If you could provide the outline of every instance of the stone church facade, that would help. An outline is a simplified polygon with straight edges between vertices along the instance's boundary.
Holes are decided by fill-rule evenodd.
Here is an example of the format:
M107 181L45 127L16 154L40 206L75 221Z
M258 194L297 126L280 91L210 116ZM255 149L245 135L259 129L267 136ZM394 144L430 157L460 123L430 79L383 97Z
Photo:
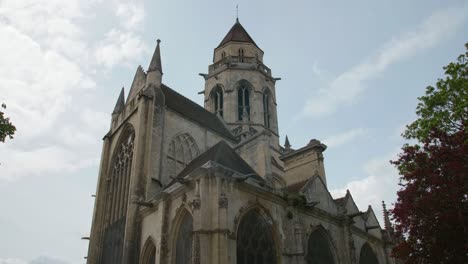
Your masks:
M214 51L213 64L209 66L207 74L201 74L205 80L204 107L200 106L162 83L162 69L159 39L147 72L138 67L130 90L126 99L122 89L112 115L111 128L104 138L87 262L91 264L131 264L135 263L208 264L310 264L314 263L335 264L390 264L395 263L389 253L392 245L390 223L386 214L384 230L379 224L371 206L365 212L358 209L349 191L344 197L333 198L327 188L323 153L327 147L314 138L304 147L293 149L287 138L283 147L279 142L276 95L275 85L277 80L263 61L264 53L237 20L234 25Z

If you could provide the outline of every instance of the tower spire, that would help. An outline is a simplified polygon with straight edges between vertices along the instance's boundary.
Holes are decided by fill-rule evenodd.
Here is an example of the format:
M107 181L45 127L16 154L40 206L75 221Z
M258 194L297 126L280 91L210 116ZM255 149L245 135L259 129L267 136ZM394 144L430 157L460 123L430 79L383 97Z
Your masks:
M149 66L148 71L148 72L153 71L158 71L162 74L161 56L160 53L160 44L161 40L159 39L157 39L157 43L156 48Z
M389 213L386 207L386 205L384 201L382 201L383 212L384 216L384 226L387 233L388 234L390 235L391 233L392 228L391 223L389 217Z
M286 137L284 145L285 149L289 150L290 148L291 150L291 145L289 141L287 134Z
M116 104L112 113L113 115L121 113L125 105L124 91L124 87L122 87L121 91L117 100Z
M161 85L163 72L162 71L161 57L160 50L160 44L161 40L157 38L157 44L147 72L147 84L151 83L156 85L157 86Z

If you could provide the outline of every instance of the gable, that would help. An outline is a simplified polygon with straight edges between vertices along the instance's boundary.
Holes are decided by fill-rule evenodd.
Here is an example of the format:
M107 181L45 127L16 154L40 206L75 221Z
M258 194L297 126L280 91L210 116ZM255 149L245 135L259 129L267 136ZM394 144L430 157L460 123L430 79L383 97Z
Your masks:
M347 212L348 215L354 214L360 212L351 194L348 191L345 204L345 208ZM353 218L355 226L363 230L365 230L365 222L362 216L357 216Z
M308 203L315 202L319 202L315 207L335 215L339 212L336 205L326 186L319 175L314 175L305 185L302 190L306 197Z
M381 228L377 218L371 206L370 205L366 214L367 216L365 224L366 224L366 227L372 227L379 226L379 228L377 228L369 229L368 232L369 233L379 238L383 237L382 236Z

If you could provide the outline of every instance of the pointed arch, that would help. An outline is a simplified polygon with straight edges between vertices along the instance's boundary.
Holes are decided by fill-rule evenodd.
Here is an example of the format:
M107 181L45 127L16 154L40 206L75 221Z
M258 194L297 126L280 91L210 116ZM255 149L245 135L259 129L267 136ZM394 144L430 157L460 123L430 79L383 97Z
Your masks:
M359 264L379 264L377 257L375 253L372 249L369 243L365 243L361 248L359 260Z
M221 85L217 85L211 90L210 94L210 98L211 98L213 112L217 115L221 117L223 117L223 113L224 97L223 89Z
M278 263L277 248L275 241L275 232L272 219L265 214L261 208L254 206L244 213L240 219L237 229L236 252L237 264L274 264Z
M125 234L126 215L128 204L130 187L130 183L133 160L135 133L134 127L127 123L122 130L113 153L110 164L107 185L106 184L105 209L106 215L105 219L104 232L102 263L120 263L122 258L124 234Z
M151 237L148 237L148 238L145 243L143 248L141 260L141 264L155 264L156 262L156 245Z
M250 108L251 95L253 88L253 87L249 82L245 80L240 80L237 85L238 107L238 120L242 121L243 120L247 121L250 120Z
M308 238L306 252L307 252L305 258L307 264L333 264L337 263L333 251L332 252L333 247L329 237L328 232L320 225L312 231Z
M265 127L270 128L271 128L272 114L271 110L272 108L272 94L268 88L265 88L263 94L263 107L264 119L264 123Z
M173 259L175 264L187 264L192 263L192 250L193 238L193 217L186 208L181 208L179 215L176 220L173 244Z
M199 155L199 149L195 141L192 136L188 133L180 133L173 137L169 144L168 148L167 157L167 172L170 177L176 177L193 159Z

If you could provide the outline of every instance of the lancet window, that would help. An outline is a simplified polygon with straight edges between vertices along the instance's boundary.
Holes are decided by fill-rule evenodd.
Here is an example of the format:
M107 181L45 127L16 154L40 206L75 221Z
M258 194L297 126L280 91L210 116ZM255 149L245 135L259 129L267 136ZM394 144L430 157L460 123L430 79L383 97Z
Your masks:
M270 105L271 95L268 89L264 91L263 97L263 101L264 119L264 123L265 127L270 128L271 124L271 118Z
M168 176L174 177L182 171L193 159L199 155L199 150L197 145L194 139L187 133L183 133L174 137L170 142L167 156Z
M238 120L246 120L250 120L250 95L249 88L244 84L243 84L239 87L238 92Z
M244 51L241 47L238 52L239 52L239 62L244 62Z
M211 96L213 104L214 113L219 116L222 117L223 117L223 92L221 87L217 86L216 86L211 93Z
M179 228L176 241L176 264L188 264L192 263L192 243L193 223L193 219L189 212L185 212L185 213L181 222Z
M315 230L309 237L307 247L307 253L306 258L307 264L334 264L334 261L333 257L328 240L323 231L319 230Z
M256 210L251 210L243 217L239 225L237 236L237 264L277 264L276 252L274 244L272 225Z

